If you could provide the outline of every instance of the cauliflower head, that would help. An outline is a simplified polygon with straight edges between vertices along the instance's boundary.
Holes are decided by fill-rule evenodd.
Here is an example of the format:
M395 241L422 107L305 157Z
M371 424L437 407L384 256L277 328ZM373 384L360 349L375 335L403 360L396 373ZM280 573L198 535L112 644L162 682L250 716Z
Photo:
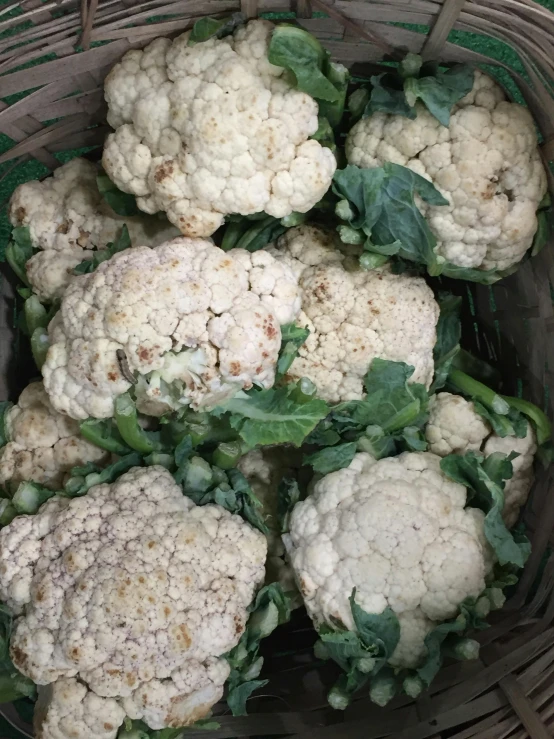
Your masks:
M265 537L237 516L216 505L199 507L186 497L165 468L154 466L129 470L114 483L95 486L85 496L73 499L54 497L33 516L20 516L0 532L0 596L17 616L11 639L11 657L19 670L41 686L55 683L75 678L86 683L93 696L82 696L83 706L73 708L71 720L86 720L87 701L101 707L104 699L113 698L130 718L144 720L152 729L187 725L204 716L221 697L230 669L222 655L236 645L245 628L249 606L263 578L267 546ZM120 715L110 701L112 715ZM59 710L50 722L59 721Z
M126 217L118 216L101 197L96 180L98 169L93 163L81 158L75 158L56 170L52 176L40 181L29 181L18 186L12 196L9 206L9 217L13 226L24 226L29 228L31 243L39 251L27 261L26 270L29 282L35 293L45 302L61 298L71 278L73 269L83 260L92 259L94 249L102 250L117 238L123 225L127 225L132 245L156 246L178 235L179 231L168 223L166 219L141 216Z
M377 461L368 454L358 453L348 468L328 474L316 483L311 496L294 506L289 534L284 540L307 609L316 626L332 623L337 618L349 629L355 628L348 599L356 587L356 601L366 612L380 614L389 606L400 620L401 638L389 663L399 667L415 667L425 654L424 639L436 623L454 616L460 603L467 597L479 595L485 588L485 578L492 564L492 557L484 536L484 513L474 509L465 509L466 487L448 480L440 468L440 457L429 453L406 453Z
M288 372L290 379L309 377L317 386L319 396L331 402L359 399L364 395L363 379L373 359L377 357L393 361L402 361L414 366L415 370L411 380L430 386L434 372L433 349L435 342L439 308L431 290L422 278L393 274L386 268L365 272L349 257L336 248L333 236L316 227L304 225L288 230L269 251L278 259L290 266L298 278L302 296L302 310L297 323L310 328L310 334Z
M103 155L103 167L121 190L137 195L138 206L148 213L164 211L185 236L210 236L223 223L225 215L235 213L246 215L263 211L279 219L294 211L307 212L317 203L329 188L337 164L332 152L309 138L318 128L318 104L308 95L291 87L282 68L269 63L267 56L273 23L256 19L226 38L209 40L189 46L189 32L173 40L158 38L142 50L130 50L106 77L105 96L108 106L108 122L116 131L107 138Z
M92 273L75 278L66 291L59 312L49 326L50 346L42 369L45 387L55 408L77 419L111 417L114 412L114 398L132 387L127 372L138 372L138 383L135 388L139 410L154 416L190 404L194 408L215 406L241 389L257 385L269 388L273 383L281 338L280 325L294 321L300 310L299 288L291 270L263 250L251 254L241 249L225 253L207 240L180 238L154 249L138 247L121 252L104 262ZM128 367L123 372L117 351L124 351Z
M78 423L72 419L54 409L41 382L33 382L23 390L16 405L12 406L5 414L4 423L8 443L0 449L0 485L15 489L22 482L31 480L53 490L61 488L65 478L72 468L91 462L102 465L109 461L109 453L97 447L81 437Z
M113 698L103 698L88 690L86 685L74 678L63 678L47 686L39 686L37 703L35 708L34 721L35 735L36 739L94 739L115 739L119 726L124 722L125 710Z
M407 167L431 181L449 202L448 206L432 206L418 199L417 203L437 240L436 253L450 262L461 267L489 270L505 270L518 263L530 247L537 228L536 210L547 190L546 173L539 154L535 125L529 111L520 105L506 101L503 91L490 77L477 70L472 91L454 106L449 126L443 127L420 102L416 105L417 115L414 120L398 115L379 112L354 124L346 140L346 155L350 163L365 168L381 167L387 161Z
M494 433L489 423L476 411L473 403L460 396L444 392L433 397L430 402L430 414L426 429L426 438L429 445L429 451L441 457L454 453L461 454L471 450L479 451L486 456L498 452L508 455L513 451L519 455L512 460L513 474L512 478L506 481L504 491L505 500L503 518L508 527L514 526L518 519L520 510L527 500L534 481L533 462L537 448L535 432L529 423L526 436L522 438L511 436L501 437Z
M265 522L269 530L267 535L268 549L268 556L266 564L266 583L279 582L284 592L288 593L293 607L299 607L301 604L292 570L287 560L278 520L278 490L281 480L285 477L294 475L295 470L301 466L301 459L295 458L296 449L284 446L277 446L251 450L241 458L237 466L239 470L247 479L254 494L262 504L262 510Z

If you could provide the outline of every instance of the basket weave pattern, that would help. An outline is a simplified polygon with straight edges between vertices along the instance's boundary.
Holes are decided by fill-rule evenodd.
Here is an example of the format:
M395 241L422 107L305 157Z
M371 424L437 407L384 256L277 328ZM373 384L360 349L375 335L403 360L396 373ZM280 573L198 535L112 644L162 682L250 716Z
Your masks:
M491 63L489 57L447 41L451 29L497 38L517 51L524 74L507 68L536 120L542 136L542 153L546 163L554 158L554 14L530 0L326 0L180 0L171 2L160 0L27 0L0 4L0 96L12 104L0 101L0 131L16 143L0 159L6 174L31 156L51 170L60 164L54 154L82 147L100 147L107 133L102 84L108 70L128 49L143 46L160 35L178 35L203 15L222 16L239 9L250 18L263 13L294 12L299 23L322 40L334 57L360 75L374 73L382 59L391 59L408 50L448 62ZM334 675L313 665L310 648L306 646L307 621L294 622L271 642L274 648L298 649L294 657L266 657L267 696L250 700L248 718L217 717L221 727L209 737L288 736L316 739L377 739L384 736L399 739L547 739L554 736L554 555L547 556L554 543L554 471L541 469L524 518L534 549L515 594L489 629L478 636L483 646L479 661L445 666L430 691L416 702L401 697L382 710L361 695L343 714L327 708L325 696ZM554 283L554 243L550 243L537 257L523 264L519 272L491 288L471 284L474 309L465 322L466 344L497 363L511 383L505 390L515 393L521 380L527 397L553 416L554 398L544 391L554 387L554 313L551 294ZM6 397L12 333L4 305L0 312L0 396ZM428 35L390 23L394 22L428 26ZM15 713L5 706L4 714L16 722ZM186 736L206 736L206 732L189 731ZM12 294L4 280L3 296ZM550 190L554 195L554 178L550 175Z

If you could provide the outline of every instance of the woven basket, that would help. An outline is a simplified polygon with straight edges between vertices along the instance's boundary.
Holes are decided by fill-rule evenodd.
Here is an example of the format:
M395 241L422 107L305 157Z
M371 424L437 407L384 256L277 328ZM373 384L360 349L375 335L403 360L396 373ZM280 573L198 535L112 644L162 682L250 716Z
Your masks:
M102 84L106 72L129 48L143 46L157 36L180 34L202 15L224 15L239 9L249 17L267 13L287 13L323 41L334 57L360 75L374 73L379 63L410 50L430 59L495 65L510 93L522 96L535 117L542 136L545 163L554 158L554 14L530 0L382 0L373 2L361 0L298 0L295 5L287 0L143 0L27 0L16 2L0 2L0 99L0 131L15 143L0 159L3 176L21 182L32 158L50 170L59 165L58 153L88 147L93 159L107 132ZM415 702L402 697L380 710L362 694L343 714L327 708L325 694L336 676L332 668L315 669L310 651L315 636L306 617L298 617L265 645L267 694L249 701L249 717L218 716L221 729L209 733L210 738L289 736L319 739L394 737L398 739L503 739L547 739L554 736L554 555L550 555L549 543L554 543L554 491L552 470L541 470L524 517L534 548L516 592L490 628L478 636L483 646L479 661L445 666L429 692ZM527 397L553 415L554 398L547 389L554 386L554 314L551 293L554 282L553 243L512 276L491 288L462 283L448 285L461 294L472 293L464 326L465 345L498 365L506 379L505 391L515 394L521 385ZM21 390L28 377L13 363L10 284L4 279L0 316L0 399ZM515 60L510 66L470 49L478 36L492 37L514 50L499 56ZM31 738L33 729L24 726L11 706L3 706L4 716ZM454 28L456 38L463 46L446 40ZM277 656L280 650L295 650L294 656ZM187 736L207 736L206 732L187 731ZM550 188L554 195L554 179L550 174Z

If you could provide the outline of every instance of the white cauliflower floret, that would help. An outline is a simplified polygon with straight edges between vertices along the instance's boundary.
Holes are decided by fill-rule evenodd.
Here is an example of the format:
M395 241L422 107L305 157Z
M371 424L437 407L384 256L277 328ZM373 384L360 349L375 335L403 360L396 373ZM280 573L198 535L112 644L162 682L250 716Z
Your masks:
M123 374L117 356L117 350L124 350L130 372L138 372L137 405L141 411L155 416L190 403L193 408L213 407L242 389L256 385L272 387L281 339L280 325L296 320L300 308L300 297L297 283L290 269L262 250L252 254L236 248L227 254L206 240L180 238L154 249L138 247L121 252L101 264L95 272L75 279L66 290L56 322L50 328L50 347L42 369L45 387L55 408L77 419L111 417L114 411L114 399L132 386L127 373Z
M120 189L137 195L139 207L148 212L165 211L169 219L187 236L210 236L223 222L226 214L235 213L246 215L263 211L279 219L294 211L307 213L329 189L336 166L335 155L310 137L318 128L318 105L310 96L293 88L286 80L284 69L270 64L267 56L273 23L255 19L224 39L212 39L189 46L189 31L174 40L156 39L142 51L132 50L109 73L105 82L105 95L108 106L108 121L117 130L107 138L102 162L107 173Z
M102 698L87 689L86 685L73 678L61 679L50 685L39 688L34 718L36 739L107 739L115 739L119 728L125 717L125 710L112 698Z
M283 478L294 475L294 471L301 466L301 461L293 448L285 446L278 446L252 450L241 458L237 466L248 481L254 494L262 504L262 514L269 531L267 535L268 547L268 558L266 564L266 583L279 582L292 600L293 608L301 605L296 586L293 573L287 560L279 526L278 513L278 487Z
M54 410L41 382L33 382L23 390L16 405L12 406L6 413L4 421L8 443L0 449L0 485L16 489L19 483L32 480L53 490L59 489L63 485L65 477L73 467L92 462L102 465L109 461L109 453L80 437L79 423Z
M429 405L429 417L426 428L426 438L429 445L429 451L442 457L455 453L464 453L469 450L479 450L483 442L491 432L489 424L475 411L473 403L460 396L444 392L431 397Z
M20 516L0 531L0 596L17 615L10 644L11 656L18 669L40 686L74 677L86 683L92 695L82 697L83 703L95 700L100 711L105 697L117 701L128 715L142 719L152 728L190 724L205 715L221 697L230 668L223 655L236 645L244 630L250 605L263 579L267 545L264 536L238 517L216 505L198 507L184 495L167 469L154 466L129 470L114 483L94 486L85 497L70 499L52 498L33 516Z
M536 210L547 190L546 173L539 154L535 125L529 111L516 103L507 102L501 89L490 77L476 70L473 90L454 107L448 127L443 127L421 103L416 104L417 117L413 120L402 116L379 112L357 122L346 138L346 153L349 163L367 168L378 167L389 161L409 168L431 181L449 202L448 206L432 206L418 199L418 206L427 219L437 241L436 253L456 265L471 268L504 270L518 263L530 247L537 228Z
M77 157L56 170L53 175L42 181L29 181L16 188L9 203L9 217L13 226L25 226L29 228L32 246L39 250L27 263L26 268L28 280L36 294L44 301L60 299L71 278L73 269L81 262L92 258L94 249L104 249L107 244L116 240L124 223L128 228L132 246L156 246L179 234L178 230L171 226L165 218L148 218L144 216L123 217L116 215L102 198L96 180L98 169L93 163Z
M415 367L411 381L430 385L434 372L433 349L435 342L439 308L430 289L422 278L393 274L385 268L366 272L336 248L332 236L314 226L299 226L288 231L269 251L278 259L289 265L297 275L302 293L302 310L297 323L310 329L310 334L287 374L292 380L307 376L316 384L319 396L331 402L359 399L364 395L363 380L374 358L405 362Z
M484 513L474 509L465 510L466 488L448 479L440 470L440 458L430 453L404 453L399 456L375 461L369 454L359 453L348 468L328 474L316 483L310 497L294 506L289 533L284 540L307 610L316 626L339 620L349 629L354 628L349 598L356 587L356 601L365 612L379 614L389 607L400 617L401 637L390 663L396 666L415 667L425 654L424 638L436 624L454 616L464 598L478 596L484 589L492 558L484 537Z
M512 478L506 481L504 491L505 502L503 516L506 525L511 528L517 521L520 510L527 500L534 481L533 462L537 448L535 432L529 423L526 436L522 438L511 436L501 437L494 433L489 423L477 413L472 402L466 400L460 396L443 392L432 398L430 404L430 415L426 428L426 437L430 451L442 457L452 453L462 454L471 450L481 451L485 456L498 452L508 455L513 451L519 455L512 460L513 474Z

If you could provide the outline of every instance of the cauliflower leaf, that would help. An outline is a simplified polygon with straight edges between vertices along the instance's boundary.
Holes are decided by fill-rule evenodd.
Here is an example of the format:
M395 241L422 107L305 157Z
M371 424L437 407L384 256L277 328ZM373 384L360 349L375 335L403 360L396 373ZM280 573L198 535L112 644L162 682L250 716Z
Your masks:
M204 17L195 22L191 31L188 41L189 46L206 41L211 38L223 38L228 35L232 34L237 27L246 23L247 18L243 13L237 12L227 17L219 19L211 17Z
M30 230L28 226L19 226L12 229L11 240L6 248L5 255L6 260L13 271L21 282L25 285L29 285L25 267L28 260L32 257L35 252L32 244Z
M356 442L347 442L347 443L335 445L337 446L326 447L308 455L305 455L303 460L305 464L312 466L314 471L324 475L350 465L357 451L357 446Z
M435 392L444 386L447 380L448 374L456 356L460 350L461 327L460 312L463 298L444 292L438 294L438 300L440 307L440 313L437 325L437 339L433 350L435 373L430 392Z
M349 107L355 119L368 117L377 112L400 115L412 119L416 118L415 104L420 99L433 116L444 126L449 126L451 111L455 104L471 91L474 83L474 69L468 64L457 64L445 70L441 69L438 64L432 63L423 64L420 56L409 53L395 70L370 77L370 87L360 87L350 96Z
M309 328L298 326L295 324L286 324L281 327L281 346L277 363L276 372L276 381L286 375L298 353L299 348L304 344L310 333Z
M73 269L74 275L87 274L92 272L104 261L108 260L117 253L131 247L131 240L127 226L124 223L115 241L107 244L105 249L93 251L93 257L84 260Z
M502 517L504 505L504 482L512 477L513 471L511 463L512 455L507 456L498 452L492 454L485 458L476 452L470 451L463 455L452 454L441 459L440 466L443 472L451 479L462 484L475 494L471 504L478 507L486 512L484 526L485 536L495 553L500 564L512 564L519 568L523 567L530 553L530 544L525 537L514 536L507 528Z
M142 214L136 203L136 199L133 195L121 191L111 180L102 169L96 178L98 190L104 200L117 215L124 216L136 216Z

